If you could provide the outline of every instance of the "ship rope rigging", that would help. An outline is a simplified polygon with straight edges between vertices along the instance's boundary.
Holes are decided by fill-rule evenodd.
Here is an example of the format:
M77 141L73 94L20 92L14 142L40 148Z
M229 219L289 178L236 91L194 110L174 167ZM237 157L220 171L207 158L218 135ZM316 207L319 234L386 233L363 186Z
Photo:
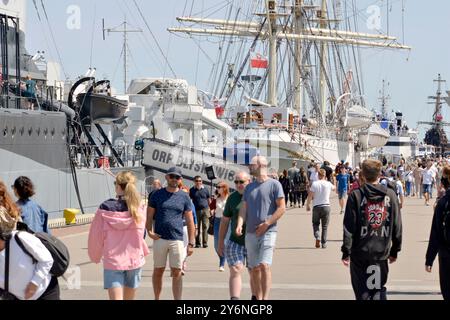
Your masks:
M65 77L67 79L69 78L68 74L65 69L61 53L57 44L53 29L48 16L44 2L44 0L40 0L41 5L49 32L51 37L52 43L55 49L61 67ZM46 42L48 49L52 48L51 47L48 40L46 36L46 32L44 30L43 24L37 3L37 0L33 0L34 5L37 15L39 21L41 25L41 27L43 31L42 33Z

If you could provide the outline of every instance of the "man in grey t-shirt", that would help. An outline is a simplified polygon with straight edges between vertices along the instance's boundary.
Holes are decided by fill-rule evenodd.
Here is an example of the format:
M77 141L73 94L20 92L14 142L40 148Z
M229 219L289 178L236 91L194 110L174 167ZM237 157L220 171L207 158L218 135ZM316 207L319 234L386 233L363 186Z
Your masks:
M261 156L257 156L252 159L250 166L250 173L255 177L255 181L248 185L244 192L242 205L239 214L236 230L236 236L242 235L242 225L246 222L245 246L247 250L248 258L248 265L254 287L255 294L258 300L268 300L271 283L271 272L270 267L272 263L273 252L276 240L276 224L285 211L285 198L281 183L279 181L269 178L267 174L267 168L268 164L266 158Z

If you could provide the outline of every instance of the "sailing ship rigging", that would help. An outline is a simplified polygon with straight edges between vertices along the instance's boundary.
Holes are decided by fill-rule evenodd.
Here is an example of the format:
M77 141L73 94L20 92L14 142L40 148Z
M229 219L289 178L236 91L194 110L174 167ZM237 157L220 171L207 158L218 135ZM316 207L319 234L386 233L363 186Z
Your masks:
M168 28L170 32L187 34L191 37L197 36L220 37L218 57L219 62L213 68L212 95L216 101L221 101L225 111L224 121L228 121L235 128L247 128L246 122L255 110L264 116L251 129L261 132L270 128L271 132L267 140L280 141L281 149L293 150L284 158L327 160L336 163L343 159L354 163L353 138L358 130L371 124L372 117L363 98L362 74L357 51L360 47L409 50L410 47L399 43L395 36L365 33L340 28L342 20L342 1L278 1L270 0L239 3L233 2L229 5L226 20L185 16L176 18L182 26ZM267 68L252 68L251 60L255 57L267 56ZM278 137L274 137L274 127L270 126L274 118L278 119ZM260 135L252 144L261 145L263 139ZM241 17L252 17L252 20L240 20ZM290 139L283 138L287 131ZM253 140L248 135L243 140ZM350 25L347 17L346 24Z

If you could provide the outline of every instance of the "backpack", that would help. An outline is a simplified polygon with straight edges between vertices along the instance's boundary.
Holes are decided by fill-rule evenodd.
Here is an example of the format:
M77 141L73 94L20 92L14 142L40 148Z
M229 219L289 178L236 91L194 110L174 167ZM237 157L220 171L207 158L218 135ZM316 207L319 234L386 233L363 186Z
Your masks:
M399 195L399 191L398 191L396 183L393 181L388 180L390 179L384 178L386 179L382 179L386 181L386 184L387 188L392 189L398 197Z
M27 250L19 236L20 232L28 232L32 234L40 240L50 253L54 261L50 273L52 276L59 277L63 275L67 270L69 266L70 262L70 258L69 251L65 244L60 240L54 236L50 235L46 233L42 232L35 233L30 230L27 225L22 223L18 223L18 228L19 232L15 234L14 238L19 246L26 254L32 258L34 264L38 262L31 253Z

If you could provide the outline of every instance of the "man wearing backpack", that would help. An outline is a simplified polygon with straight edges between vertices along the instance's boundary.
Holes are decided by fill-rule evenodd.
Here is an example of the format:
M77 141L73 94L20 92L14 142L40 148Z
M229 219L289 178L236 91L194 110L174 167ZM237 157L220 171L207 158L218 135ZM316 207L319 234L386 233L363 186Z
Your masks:
M441 182L442 185L446 191L445 195L439 200L435 209L433 219L428 248L427 250L425 268L427 272L432 272L432 266L437 254L439 254L439 273L441 290L444 300L450 301L450 166L446 165L443 170Z
M357 300L386 300L386 290L385 286L388 276L388 259L391 264L396 261L398 253L401 249L402 237L402 226L398 198L393 190L378 183L382 166L381 162L376 160L365 160L362 166L361 174L365 182L363 186L351 193L347 202L344 220L344 236L342 248L342 261L345 266L350 266L352 286Z

